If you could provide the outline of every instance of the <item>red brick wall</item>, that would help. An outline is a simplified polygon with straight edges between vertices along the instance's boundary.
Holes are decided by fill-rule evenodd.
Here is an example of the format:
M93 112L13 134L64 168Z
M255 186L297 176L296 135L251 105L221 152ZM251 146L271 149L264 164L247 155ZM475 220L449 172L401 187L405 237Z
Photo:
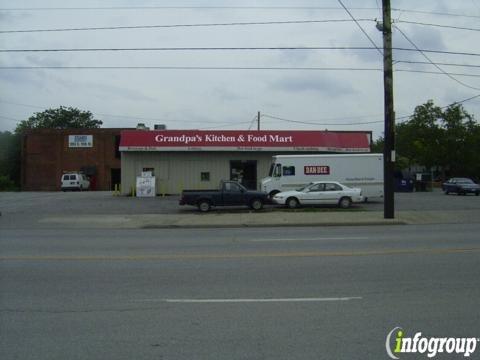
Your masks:
M79 171L84 167L96 167L96 190L111 190L111 168L120 168L120 158L115 158L115 137L120 135L121 129L70 129L64 130L44 129L27 132L23 139L22 152L22 189L29 191L53 191L60 190L60 178L64 172L73 171ZM93 148L69 148L68 143L68 135L93 135Z

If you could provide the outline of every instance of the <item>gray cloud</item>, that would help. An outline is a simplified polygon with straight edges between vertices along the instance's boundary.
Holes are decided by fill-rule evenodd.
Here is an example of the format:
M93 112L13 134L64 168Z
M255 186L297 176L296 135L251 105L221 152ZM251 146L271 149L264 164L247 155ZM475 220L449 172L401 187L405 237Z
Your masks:
M284 64L295 66L296 65L302 65L308 62L308 60L313 56L314 52L309 50L295 51L290 51L282 50L278 56L278 59L279 63Z
M242 95L239 93L226 86L223 86L219 87L213 88L212 95L216 97L223 102L233 102L242 100L246 100L246 96Z
M31 55L29 55L25 57L26 62L26 66L52 66L50 67L58 66L66 66L67 62L66 61L62 61L58 58L47 57L41 56Z
M336 97L340 95L345 95L353 93L354 91L353 87L347 82L328 76L320 76L312 76L286 77L272 82L270 85L272 89L288 92L317 92L329 97Z
M151 96L146 96L143 92L125 87L90 81L86 82L66 80L61 78L56 81L67 89L75 89L75 92L87 92L96 96L97 97L111 100L120 98L134 101L155 102L159 100Z

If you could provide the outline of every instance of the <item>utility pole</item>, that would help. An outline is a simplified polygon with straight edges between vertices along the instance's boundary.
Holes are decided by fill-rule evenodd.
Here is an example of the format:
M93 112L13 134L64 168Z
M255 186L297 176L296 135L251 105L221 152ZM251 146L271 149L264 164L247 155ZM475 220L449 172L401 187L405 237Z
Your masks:
M394 173L395 151L395 120L393 90L392 40L391 9L390 0L382 0L383 14L383 45L384 77L384 218L389 219L394 218Z
M257 130L260 131L260 116L261 118L260 114L260 111L258 111L257 114Z

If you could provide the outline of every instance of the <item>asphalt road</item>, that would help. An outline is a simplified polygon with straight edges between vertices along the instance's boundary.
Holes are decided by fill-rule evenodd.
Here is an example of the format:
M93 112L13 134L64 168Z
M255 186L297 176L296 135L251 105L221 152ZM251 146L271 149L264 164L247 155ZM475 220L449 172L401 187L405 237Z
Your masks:
M0 234L0 359L387 359L385 344L387 333L398 325L411 335L419 330L426 336L449 337L480 337L480 238L480 225L459 225L320 228L167 230L3 230ZM479 358L478 349L471 358Z

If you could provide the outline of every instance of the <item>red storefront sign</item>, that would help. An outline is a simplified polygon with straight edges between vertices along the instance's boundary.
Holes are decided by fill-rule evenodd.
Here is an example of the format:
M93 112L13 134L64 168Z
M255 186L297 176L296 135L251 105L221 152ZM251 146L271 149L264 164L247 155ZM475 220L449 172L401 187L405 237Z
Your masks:
M328 175L330 174L330 170L329 166L304 166L304 174L307 175Z
M324 131L211 131L189 130L162 130L156 131L126 130L121 133L120 151L309 151L352 152L369 152L371 132L346 132Z

